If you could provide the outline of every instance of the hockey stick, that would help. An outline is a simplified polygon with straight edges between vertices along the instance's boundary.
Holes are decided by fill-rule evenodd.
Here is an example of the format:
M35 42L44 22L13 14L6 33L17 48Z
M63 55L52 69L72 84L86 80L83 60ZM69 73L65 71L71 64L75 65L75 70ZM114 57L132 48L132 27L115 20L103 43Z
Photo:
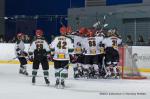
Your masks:
M61 16L60 20L60 24L63 26L65 26L63 22L63 18Z
M102 26L100 30L102 32L104 28L108 26L108 24L106 24L106 16L104 15L102 23Z
M18 57L19 56L15 57L7 61L9 63L18 58ZM27 61L29 60L29 56L28 56L26 57L25 57Z
M7 61L8 63L18 58L19 57L15 57Z
M105 77L108 73L108 71L106 70L105 61L105 57L103 57L103 58L102 62L103 60L102 65L102 70L103 68L106 74L105 75Z
M67 65L61 69L59 70L59 74L60 73L65 69L67 68L69 64Z
M96 23L93 24L93 26L95 29L100 28L101 22L98 18L98 13L96 11Z

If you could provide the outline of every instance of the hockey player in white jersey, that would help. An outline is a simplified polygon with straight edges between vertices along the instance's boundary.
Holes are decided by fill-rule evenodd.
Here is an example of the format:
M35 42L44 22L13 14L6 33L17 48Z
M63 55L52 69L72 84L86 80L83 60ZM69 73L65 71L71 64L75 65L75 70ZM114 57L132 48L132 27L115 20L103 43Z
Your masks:
M15 44L15 50L16 56L18 59L20 63L20 67L19 72L21 74L28 75L28 73L26 67L27 61L26 57L29 55L24 51L25 49L24 40L23 42L24 38L24 34L22 33L18 33L17 36L17 40Z
M36 29L36 38L32 43L29 49L30 60L33 61L33 65L32 70L33 68L32 74L33 78L32 76L32 83L35 84L36 82L37 71L38 71L40 63L42 66L43 72L45 81L48 86L50 82L49 81L49 66L47 57L50 53L50 49L48 43L47 44L46 40L44 40L42 36L43 34L43 30L39 29Z
M98 30L97 29L95 37L97 40L97 46L98 52L97 50L98 60L99 72L99 76L102 77L105 75L105 68L104 64L106 64L104 62L105 50L104 44L102 43L105 37L104 33Z
M68 26L67 28L66 26L67 32L67 33L66 37L70 38L72 41L74 46L74 50L73 54L70 55L70 62L72 63L74 72L74 78L78 78L83 76L82 67L83 61L82 46L83 32L85 32L86 28L81 28L78 30L74 32L72 32L72 30L70 26Z
M73 63L74 67L73 65L74 71L74 78L81 78L83 75L83 65L84 61L83 48L83 42L82 42L84 38L83 35L84 34L86 33L86 28L80 28L79 31L76 32L76 35L74 35L74 41L73 39L74 43L74 55L76 60L74 64Z
M69 54L73 52L73 45L71 41L72 40L67 37L65 37L66 33L67 33L66 29L67 28L63 26L63 27L60 28L60 30L61 36L55 37L55 39L51 42L50 47L53 54L53 58L55 71L56 82L55 86L56 84L56 87L62 86L60 87L65 87L65 78L69 77L68 76L68 71L69 61L70 59Z
M88 37L84 38L82 42L83 42L84 56L84 64L83 69L84 67L84 73L88 72L86 73L87 77L90 76L88 77L92 77L96 78L95 77L97 78L99 74L99 69L98 65L99 61L98 58L98 54L100 54L99 47L98 47L100 42L102 41L102 38L97 37L93 36L95 35L95 31L94 31L90 29L88 29L87 36Z
M118 46L121 45L122 41L120 38L118 38L116 34L111 31L113 30L109 30L108 33L108 37L104 39L103 43L105 46L105 50L106 54L105 55L106 69L107 73L106 73L105 77L114 76L116 78L119 76L118 72L119 74L119 68L118 70L117 65L119 61L119 57Z

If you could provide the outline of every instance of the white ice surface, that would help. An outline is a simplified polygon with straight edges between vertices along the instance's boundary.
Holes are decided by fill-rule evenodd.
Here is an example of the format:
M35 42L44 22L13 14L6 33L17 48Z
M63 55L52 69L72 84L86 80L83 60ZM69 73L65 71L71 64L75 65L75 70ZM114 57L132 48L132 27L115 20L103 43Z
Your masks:
M37 82L35 86L34 87L31 83L31 77L27 77L19 74L18 75L19 65L5 64L0 64L0 99L119 99L117 98L124 99L135 99L133 98L140 99L149 99L150 95L150 81L149 79L145 80L120 80L122 79L116 80L111 79L87 80L76 80L72 78L72 70L70 67L69 72L69 77L66 81L66 88L64 89L58 89L54 88L55 81L54 74L54 70L52 66L51 65L50 72L50 82L51 82L49 87L46 86L43 77L43 72L40 67L40 69L38 72L39 77L37 77ZM31 76L32 65L28 65L28 70ZM142 96L141 94L139 95L138 93L142 93Z

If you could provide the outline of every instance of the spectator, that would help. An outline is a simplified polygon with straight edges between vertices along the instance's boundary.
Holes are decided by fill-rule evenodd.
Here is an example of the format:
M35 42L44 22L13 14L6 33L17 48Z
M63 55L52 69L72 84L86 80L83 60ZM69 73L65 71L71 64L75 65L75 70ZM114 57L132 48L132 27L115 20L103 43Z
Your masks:
M149 37L147 44L148 43L149 46L150 44L150 39Z
M17 38L16 37L15 35L12 40L11 39L10 43L15 43Z
M4 36L2 35L0 35L0 43L5 43L7 41L4 40Z
M25 43L30 43L30 37L28 35L24 35L25 39L24 40Z
M139 35L138 40L138 42L144 42L144 39L142 35Z
M51 41L53 41L55 37L56 36L52 34L51 37Z
M0 37L0 43L3 43L4 41L3 37Z
M127 35L126 44L130 46L132 46L133 45L133 41L131 35Z
M142 35L139 35L137 42L138 42L138 45L142 45L140 46L144 45L144 39Z

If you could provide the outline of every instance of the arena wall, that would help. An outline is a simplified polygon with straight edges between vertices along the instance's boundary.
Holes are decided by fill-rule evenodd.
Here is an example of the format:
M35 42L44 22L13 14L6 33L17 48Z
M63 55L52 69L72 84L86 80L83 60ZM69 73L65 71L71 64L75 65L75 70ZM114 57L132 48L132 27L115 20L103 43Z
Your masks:
M150 74L150 47L146 46L132 46L132 56L135 55L136 55L137 62L136 62L137 64L137 68L138 66L139 71L145 75L146 73L146 75ZM16 57L15 55L15 51L14 48L15 44L13 43L0 43L0 64L17 64L19 63L17 59L12 59ZM118 65L122 66L122 65L125 61L129 61L128 60L124 60L122 56L124 56L123 53L124 52L120 50L120 64ZM29 47L29 44L25 44L26 49L24 50L27 51L28 51ZM31 63L30 61L29 63Z
M121 67L121 71L123 71L122 73L126 71L127 72L131 72L135 73L136 72L140 72L141 74L141 76L147 76L145 77L150 78L150 50L149 52L150 48L149 46L129 46L127 47L123 47L119 48L120 61L118 65L119 66Z
M5 19L3 18L5 15L5 0L0 0L0 35L3 35L5 32L5 27L4 29L5 25Z
M106 19L105 20L106 23L109 24L106 28L106 29L117 28L118 32L121 36L124 42L126 41L126 39L127 35L131 35L134 42L137 42L137 39L139 35L142 35L144 38L145 42L148 42L149 40L150 32L149 34L150 15L150 11L147 9L150 9L149 3L146 3L142 4L134 4L126 5L108 6L100 6L81 8L70 8L68 11L68 24L71 25L74 30L77 30L79 26L80 27L92 27L95 22L99 21L103 22L104 20L104 15ZM133 44L136 45L138 44Z

